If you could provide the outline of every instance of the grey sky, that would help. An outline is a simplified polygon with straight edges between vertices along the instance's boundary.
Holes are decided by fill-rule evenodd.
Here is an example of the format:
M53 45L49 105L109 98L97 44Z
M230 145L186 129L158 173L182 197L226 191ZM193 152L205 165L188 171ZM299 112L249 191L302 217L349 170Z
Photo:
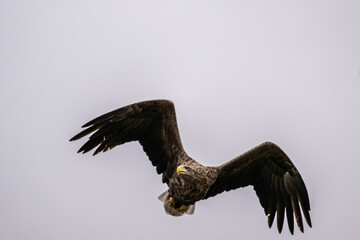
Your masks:
M218 165L267 140L275 142L288 154L299 170L307 186L310 197L313 228L305 227L305 234L295 231L294 239L357 239L360 232L359 182L360 108L360 1L158 1L44 1L0 1L0 102L1 106L0 197L0 239L168 239L171 235L178 239L195 237L203 239L290 239L287 225L280 236L275 228L268 229L265 215L252 188L238 189L198 203L194 215L177 218L166 215L158 197L166 188L137 143L130 143L98 156L75 154L85 140L69 143L68 139L78 132L82 124L103 113L134 102L157 98L171 99L175 104L182 141L188 154L205 165Z

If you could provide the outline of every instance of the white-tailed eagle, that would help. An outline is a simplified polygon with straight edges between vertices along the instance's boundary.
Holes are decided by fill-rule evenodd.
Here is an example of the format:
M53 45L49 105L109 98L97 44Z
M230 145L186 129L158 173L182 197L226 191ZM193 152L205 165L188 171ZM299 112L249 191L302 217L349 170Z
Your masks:
M85 130L73 137L71 141L79 139L93 132L88 141L77 151L85 153L97 147L94 154L106 151L124 143L132 141L139 141L150 160L155 167L158 174L162 174L162 181L168 185L168 189L158 197L163 201L166 212L174 216L179 216L185 213L193 214L196 202L214 196L223 192L252 185L268 218L268 226L272 226L276 214L277 217L277 227L280 234L283 226L285 211L290 232L293 234L294 228L294 216L300 231L304 231L302 214L309 226L312 226L309 212L310 206L307 190L300 174L287 155L276 145L270 142L266 142L242 154L228 162L216 167L210 167L204 166L192 159L184 150L179 134L174 105L170 100L151 100L132 104L110 112L96 118L84 125Z

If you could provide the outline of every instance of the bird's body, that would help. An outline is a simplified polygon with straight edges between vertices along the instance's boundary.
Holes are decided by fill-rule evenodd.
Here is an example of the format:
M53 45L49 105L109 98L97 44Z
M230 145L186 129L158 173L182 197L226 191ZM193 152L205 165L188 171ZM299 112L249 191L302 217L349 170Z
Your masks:
M174 197L175 203L182 205L189 205L194 204L205 197L207 192L210 187L214 182L216 180L217 172L216 168L212 167L205 167L191 159L190 158L189 162L179 166L178 168L185 169L186 173L180 174L176 173L170 178L169 185L169 190L170 196Z
M306 221L310 227L311 223L309 212L310 206L307 191L304 183L299 173L287 155L276 145L270 142L266 142L222 165L215 167L206 167L197 162L187 155L182 145L177 125L174 104L168 100L152 100L129 105L98 117L83 126L88 127L70 140L76 140L90 133L94 132L86 143L78 151L85 153L96 147L94 155L102 151L104 152L118 145L131 141L139 141L152 163L156 168L158 174L162 174L163 182L167 184L169 188L158 198L164 202L165 211L174 216L180 216L185 213L193 214L196 202L216 195L220 193L249 185L253 185L262 206L268 218L269 228L272 224L276 213L279 233L282 229L285 209L289 227L292 234L294 222L293 214L300 230L303 231L303 225L300 205Z

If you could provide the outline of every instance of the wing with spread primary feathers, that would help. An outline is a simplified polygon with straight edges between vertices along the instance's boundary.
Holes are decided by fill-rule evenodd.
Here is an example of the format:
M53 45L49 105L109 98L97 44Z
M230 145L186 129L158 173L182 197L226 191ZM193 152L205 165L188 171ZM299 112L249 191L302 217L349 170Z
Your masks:
M85 153L96 147L94 155L100 152L104 152L126 142L135 141L139 141L152 163L156 168L158 174L163 174L163 182L167 182L170 177L175 170L177 163L177 156L185 154L181 141L177 125L175 110L174 105L170 100L151 100L132 104L105 114L94 119L82 126L87 128L69 140L71 141L79 139L91 133L93 133L85 144L77 151Z
M253 185L257 195L268 219L268 224L271 228L276 212L277 216L277 223L278 231L281 232L283 225L285 208L290 232L293 234L294 228L294 223L293 214L295 214L295 219L300 230L303 232L303 225L301 212L299 202L306 221L310 227L312 226L309 212L310 210L310 204L306 187L298 171L286 154L276 145L270 142L266 142L222 165L218 167L218 176L214 183L209 189L204 199L210 197L214 196L224 191L227 191L250 185Z

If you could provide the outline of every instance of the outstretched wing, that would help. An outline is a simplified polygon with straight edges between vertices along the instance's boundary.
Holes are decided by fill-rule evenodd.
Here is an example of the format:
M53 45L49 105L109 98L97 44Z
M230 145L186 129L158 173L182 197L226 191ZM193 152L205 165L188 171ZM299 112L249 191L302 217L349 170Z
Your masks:
M126 142L135 141L139 141L152 163L156 168L158 174L163 174L163 182L167 182L170 177L175 170L178 156L185 153L181 141L177 125L175 110L174 105L170 100L154 100L141 102L130 105L124 107L105 114L96 118L81 127L87 128L69 140L71 141L79 139L91 133L93 133L85 144L77 151L85 153L96 147L94 155L100 152L104 152Z
M277 225L279 233L282 231L285 208L290 232L293 234L294 226L293 213L299 228L303 233L303 225L299 202L306 221L310 227L312 226L309 212L310 210L310 204L306 187L298 171L286 154L276 145L270 142L266 142L256 147L228 162L218 167L218 176L214 183L209 189L205 198L211 197L223 192L247 186L252 184L268 219L268 224L271 228L276 212L277 214Z

